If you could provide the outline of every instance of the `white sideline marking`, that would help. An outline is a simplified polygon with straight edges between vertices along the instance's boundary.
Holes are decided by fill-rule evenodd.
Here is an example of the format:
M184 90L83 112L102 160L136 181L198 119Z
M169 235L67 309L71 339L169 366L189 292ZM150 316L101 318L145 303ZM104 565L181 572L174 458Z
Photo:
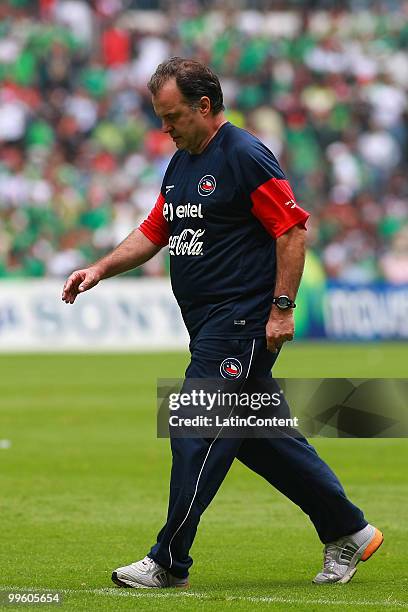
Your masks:
M216 601L244 601L254 603L270 603L318 605L359 606L367 606L408 608L408 602L397 601L389 598L381 601L357 600L345 600L321 598L306 598L274 596L220 596L203 593L183 591L159 592L154 592L148 589L131 589L110 587L95 589L54 589L35 587L0 586L0 592L5 591L39 591L44 592L49 591L58 592L71 595L81 594L110 595L121 597L160 599L170 599L182 597Z

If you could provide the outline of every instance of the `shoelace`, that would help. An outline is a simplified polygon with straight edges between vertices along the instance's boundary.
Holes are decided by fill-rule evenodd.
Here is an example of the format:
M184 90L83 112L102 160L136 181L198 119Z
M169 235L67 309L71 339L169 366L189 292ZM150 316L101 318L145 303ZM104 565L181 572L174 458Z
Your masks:
M142 562L146 567L151 568L154 564L155 566L155 561L149 557L146 556L142 561Z

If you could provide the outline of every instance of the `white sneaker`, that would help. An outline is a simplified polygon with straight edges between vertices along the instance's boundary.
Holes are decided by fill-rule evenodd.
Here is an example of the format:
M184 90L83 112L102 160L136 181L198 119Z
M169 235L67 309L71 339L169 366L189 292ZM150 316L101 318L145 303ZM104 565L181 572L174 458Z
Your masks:
M166 569L162 567L149 557L147 556L141 560L115 570L112 574L112 579L114 583L121 587L142 588L166 588L171 587L188 588L188 578L178 578L169 573Z
M378 529L373 526L368 524L365 528L351 535L343 537L333 542L326 545L324 549L324 564L322 572L316 575L313 581L316 584L345 583L349 582L357 570L356 566L359 562L368 560L376 550L380 547L384 538L382 533Z

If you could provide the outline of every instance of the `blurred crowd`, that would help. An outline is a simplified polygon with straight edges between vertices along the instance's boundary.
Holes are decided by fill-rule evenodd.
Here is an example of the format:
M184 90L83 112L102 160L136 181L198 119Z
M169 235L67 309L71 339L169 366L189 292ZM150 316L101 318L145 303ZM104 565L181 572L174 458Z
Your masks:
M0 278L63 276L101 256L125 237L145 217L157 198L164 171L174 150L172 141L162 133L152 108L146 83L159 62L175 55L198 58L211 65L221 78L229 120L257 134L278 157L292 184L299 203L312 212L308 234L309 246L318 256L329 278L355 283L384 279L396 283L408 282L408 109L408 2L370 3L369 11L362 2L314 4L313 8L291 8L291 3L281 3L279 9L246 8L242 3L185 1L166 4L166 10L155 11L125 0L3 0L0 4ZM168 258L164 251L134 274L159 275L167 272Z

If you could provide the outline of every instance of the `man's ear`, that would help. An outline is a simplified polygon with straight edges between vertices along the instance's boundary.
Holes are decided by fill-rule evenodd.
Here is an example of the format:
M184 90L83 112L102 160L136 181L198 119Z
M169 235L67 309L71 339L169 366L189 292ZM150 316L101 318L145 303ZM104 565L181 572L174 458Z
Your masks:
M200 100L200 104L199 109L201 113L204 117L208 115L211 111L211 102L208 96L202 96Z

